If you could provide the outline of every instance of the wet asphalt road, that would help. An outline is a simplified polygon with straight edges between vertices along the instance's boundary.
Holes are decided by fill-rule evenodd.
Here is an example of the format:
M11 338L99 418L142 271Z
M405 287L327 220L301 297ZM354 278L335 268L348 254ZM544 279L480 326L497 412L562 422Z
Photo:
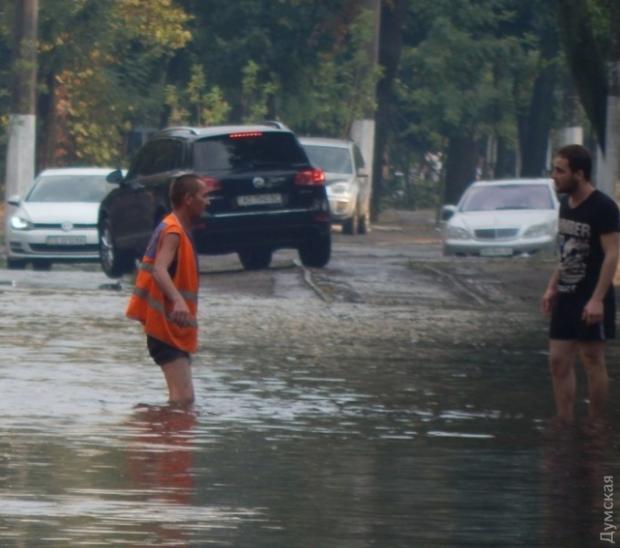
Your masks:
M385 223L366 237L335 235L334 258L325 270L302 269L291 252L278 252L270 270L244 273L234 256L201 258L200 348L195 358L196 410L190 414L166 409L162 374L149 360L139 327L122 317L132 279L114 283L93 267L55 269L50 273L0 271L0 349L2 353L0 415L0 546L205 546L266 547L559 546L599 546L604 527L604 478L617 478L619 437L616 431L593 435L580 427L560 432L547 425L553 410L546 366L546 324L537 311L537 300L553 261L545 258L488 261L443 259L428 218L413 223ZM617 395L618 343L610 345L611 395ZM583 379L580 375L579 415L585 413ZM614 405L611 422L620 418Z

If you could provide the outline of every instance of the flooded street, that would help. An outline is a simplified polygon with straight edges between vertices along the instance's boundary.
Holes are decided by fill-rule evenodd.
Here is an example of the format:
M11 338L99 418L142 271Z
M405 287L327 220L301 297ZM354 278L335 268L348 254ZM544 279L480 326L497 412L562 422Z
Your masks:
M571 431L554 430L547 421L554 411L546 362L547 326L536 307L554 260L537 257L487 261L443 258L434 236L390 223L376 228L366 239L335 234L333 260L325 270L306 270L295 263L295 253L277 252L271 270L244 273L235 257L202 257L199 315L201 345L193 363L197 405L192 414L166 409L164 377L149 358L139 325L123 319L132 279L116 284L93 267L84 271L60 267L50 272L0 270L0 349L2 353L0 415L0 547L136 546L221 546L263 548L460 547L584 547L605 545L604 477L612 477L620 485L619 431L591 434L580 426ZM618 425L617 385L620 345L615 341L608 349L613 424ZM585 378L579 369L579 417L585 417ZM617 500L613 524L620 525Z

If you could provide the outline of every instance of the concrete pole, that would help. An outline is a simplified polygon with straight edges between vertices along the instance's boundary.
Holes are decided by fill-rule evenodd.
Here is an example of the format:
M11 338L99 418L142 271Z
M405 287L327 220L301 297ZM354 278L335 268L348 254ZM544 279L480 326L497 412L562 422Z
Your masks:
M36 96L38 0L15 0L14 5L12 70L11 101L11 110L9 116L5 187L5 201L17 195L22 198L34 179L35 159L36 116L35 112ZM7 223L15 207L6 203L5 216Z
M596 181L598 188L616 199L620 199L618 186L620 178L620 26L620 2L612 2L610 6L610 30L612 38L612 53L610 62L608 66L608 90L605 141L605 151L597 150L597 160Z
M375 121L374 112L366 112L363 119L357 119L353 121L350 131L350 137L359 147L363 157L369 175L370 187L373 188L373 168L375 133ZM368 45L368 52L369 68L375 67L378 62L379 41L381 12L381 0L363 0L363 8L372 12L373 16L374 30L372 39Z

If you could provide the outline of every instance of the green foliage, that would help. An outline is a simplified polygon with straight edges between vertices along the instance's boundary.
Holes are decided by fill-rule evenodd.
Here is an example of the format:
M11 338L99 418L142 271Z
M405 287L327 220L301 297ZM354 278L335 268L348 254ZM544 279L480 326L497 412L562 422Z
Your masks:
M323 133L340 137L348 136L351 125L355 119L373 117L376 108L375 95L376 85L382 71L377 67L370 67L368 61L368 42L372 39L373 27L372 12L362 10L353 20L346 36L339 48L325 52L320 56L318 69L308 73L309 82L307 93L303 95L304 107L301 111L305 117L297 121L298 125L307 128L309 132Z
M123 136L132 124L147 124L159 119L164 96L165 68L174 51L184 46L191 36L184 26L190 17L169 0L152 0L147 3L137 0L107 0L103 2L49 0L40 5L40 71L47 85L46 93L51 110L43 114L43 129L50 127L53 119L70 137L65 152L51 151L52 162L78 161L87 163L108 164L120 160Z
M450 139L467 139L480 144L500 140L514 151L520 147L520 133L524 128L522 121L531 115L532 96L540 76L562 67L562 59L548 43L557 43L555 5L550 2L541 3L535 0L413 0L409 5L409 23L406 29L400 66L395 83L396 111L389 148L392 163L408 166L412 164L422 167L427 152L439 153L445 160ZM412 180L411 184L423 184Z
M166 85L164 89L164 101L169 110L168 122L173 125L211 125L221 123L225 120L230 108L218 86L207 87L206 76L202 65L192 65L191 74L188 84L183 88L172 85Z
M267 117L268 109L267 101L277 93L279 87L276 83L269 81L261 81L260 74L260 67L254 61L250 60L242 69L242 92L241 97L242 113L242 121L245 123L257 122Z

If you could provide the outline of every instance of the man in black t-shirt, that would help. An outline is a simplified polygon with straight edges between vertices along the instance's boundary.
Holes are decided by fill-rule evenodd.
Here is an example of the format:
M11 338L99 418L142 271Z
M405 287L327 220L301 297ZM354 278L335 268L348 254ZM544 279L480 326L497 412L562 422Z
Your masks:
M558 419L566 423L573 423L576 387L575 374L575 361L579 353L588 380L589 402L589 418L596 423L604 419L608 395L608 377L605 363L604 342L615 337L615 302L613 280L618 265L620 221L618 206L611 198L596 189L590 180L591 156L587 149L579 145L569 145L559 150L554 159L552 176L558 192L566 195L561 201L559 227L560 265L552 275L542 299L542 311L551 317L549 361Z

